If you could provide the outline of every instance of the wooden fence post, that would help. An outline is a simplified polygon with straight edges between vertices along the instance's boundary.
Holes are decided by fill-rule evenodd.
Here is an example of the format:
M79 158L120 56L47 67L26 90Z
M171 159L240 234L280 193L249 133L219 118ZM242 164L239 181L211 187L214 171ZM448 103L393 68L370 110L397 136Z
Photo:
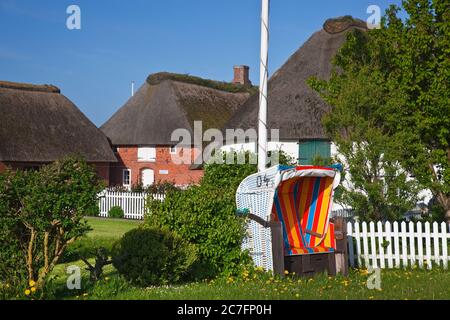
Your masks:
M335 253L336 265L336 272L341 274L347 277L349 270L349 257L348 250L347 229L347 225L343 217L336 217L330 220L335 224L336 249Z

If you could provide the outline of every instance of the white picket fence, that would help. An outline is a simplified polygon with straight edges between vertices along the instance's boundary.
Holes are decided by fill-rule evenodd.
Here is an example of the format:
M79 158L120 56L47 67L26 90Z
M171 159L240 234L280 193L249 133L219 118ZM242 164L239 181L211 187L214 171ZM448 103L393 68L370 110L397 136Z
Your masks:
M124 218L127 219L140 220L144 219L145 211L146 200L149 195L145 193L119 192L114 192L106 190L99 194L99 209L101 217L108 217L108 214L111 208L116 207L116 206L121 207L124 212ZM157 200L163 201L165 197L164 194L152 194L153 198Z
M397 222L392 223L372 222L368 224L366 222L360 223L349 222L347 225L350 266L355 267L392 268L405 268L415 266L431 269L435 266L440 266L448 270L449 258L448 254L450 234L448 231L448 226L445 222L441 224L435 223L431 224L428 222L424 223L420 222L415 223Z

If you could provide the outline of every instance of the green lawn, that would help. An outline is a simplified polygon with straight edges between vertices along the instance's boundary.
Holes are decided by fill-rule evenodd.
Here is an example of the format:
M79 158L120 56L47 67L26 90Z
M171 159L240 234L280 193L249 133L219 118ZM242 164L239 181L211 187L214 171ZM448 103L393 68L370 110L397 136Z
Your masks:
M91 231L84 237L71 244L68 248L61 262L73 262L79 260L81 255L83 257L88 257L92 256L92 248L97 247L104 247L108 249L111 249L115 241L121 238L126 232L139 226L143 221L137 221L114 219L109 219L88 217L86 219L93 230Z
M284 279L278 279L264 273L252 271L248 274L244 274L236 278L220 279L214 281L162 287L138 288L129 284L118 275L113 266L105 267L105 278L95 284L91 284L88 279L88 272L84 270L84 264L79 260L58 265L52 274L55 278L52 285L55 290L54 296L58 299L85 299L156 300L160 299L175 300L228 300L254 299L258 300L273 299L285 299L289 300L314 299L324 300L335 299L375 299L450 299L450 272L442 270L427 271L423 270L384 270L381 274L381 290L368 290L367 283L369 276L365 270L352 270L349 277L345 278L341 276L333 278L325 275L319 275L313 279L299 279L294 276L289 276ZM140 222L88 218L89 223L94 230L90 232L87 238L95 241L96 244L117 239L127 231L138 226ZM79 265L82 269L82 289L78 291L71 291L67 289L65 284L67 279L66 268L71 265Z
M86 219L93 230L88 235L89 237L96 238L110 238L118 239L124 234L128 231L139 226L143 222L139 221L123 220L98 218L88 217Z

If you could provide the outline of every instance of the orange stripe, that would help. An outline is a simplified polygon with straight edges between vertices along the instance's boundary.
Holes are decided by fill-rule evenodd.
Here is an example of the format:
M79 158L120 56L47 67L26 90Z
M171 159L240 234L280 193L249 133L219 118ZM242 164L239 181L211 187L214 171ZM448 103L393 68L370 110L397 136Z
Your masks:
M303 212L302 225L302 229L305 230L307 226L308 219L312 196L314 183L313 179L309 178L304 178L307 180L306 183L306 188L302 191L305 195L306 199L304 203Z
M294 215L296 209L291 207L291 195L289 191L293 185L294 181L290 180L283 184L281 189L282 193L283 212L284 220L288 222L288 231L292 240L289 244L293 247L300 247L301 244L299 231L296 226L297 226Z
M322 197L322 207L319 216L318 226L316 232L320 234L325 234L327 231L327 229L329 221L329 210L331 203L331 196L333 181L333 179L327 178L326 178L323 192ZM318 245L322 242L323 238L315 240L314 245Z

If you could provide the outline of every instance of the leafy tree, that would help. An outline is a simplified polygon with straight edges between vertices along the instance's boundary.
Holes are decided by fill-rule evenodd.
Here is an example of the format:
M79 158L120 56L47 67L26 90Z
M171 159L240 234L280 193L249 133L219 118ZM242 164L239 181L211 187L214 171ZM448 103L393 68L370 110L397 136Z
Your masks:
M446 0L405 0L402 5L408 16L404 21L399 16L400 8L391 5L382 21L381 28L364 32L359 30L349 33L347 41L336 57L334 63L336 67L330 81L310 81L332 107L332 112L325 117L324 122L328 131L336 140L340 151L349 162L353 179L358 183L358 173L362 178L361 182L371 188L373 183L382 183L374 179L378 176L389 176L393 181L382 180L386 186L392 185L403 195L398 199L411 200L416 188L411 181L404 179L407 173L411 174L422 187L430 189L436 197L447 218L450 219L450 116L450 58L450 3ZM381 175L373 170L384 171Z
M23 173L19 172L15 173L8 172L4 176L0 196L0 226L8 225L9 244L16 244L19 249L22 264L26 266L28 282L37 284L38 289L42 288L47 276L58 262L68 245L83 235L90 229L83 217L86 212L90 212L97 204L97 194L102 188L92 167L85 162L75 157L69 157L43 167L39 171Z

